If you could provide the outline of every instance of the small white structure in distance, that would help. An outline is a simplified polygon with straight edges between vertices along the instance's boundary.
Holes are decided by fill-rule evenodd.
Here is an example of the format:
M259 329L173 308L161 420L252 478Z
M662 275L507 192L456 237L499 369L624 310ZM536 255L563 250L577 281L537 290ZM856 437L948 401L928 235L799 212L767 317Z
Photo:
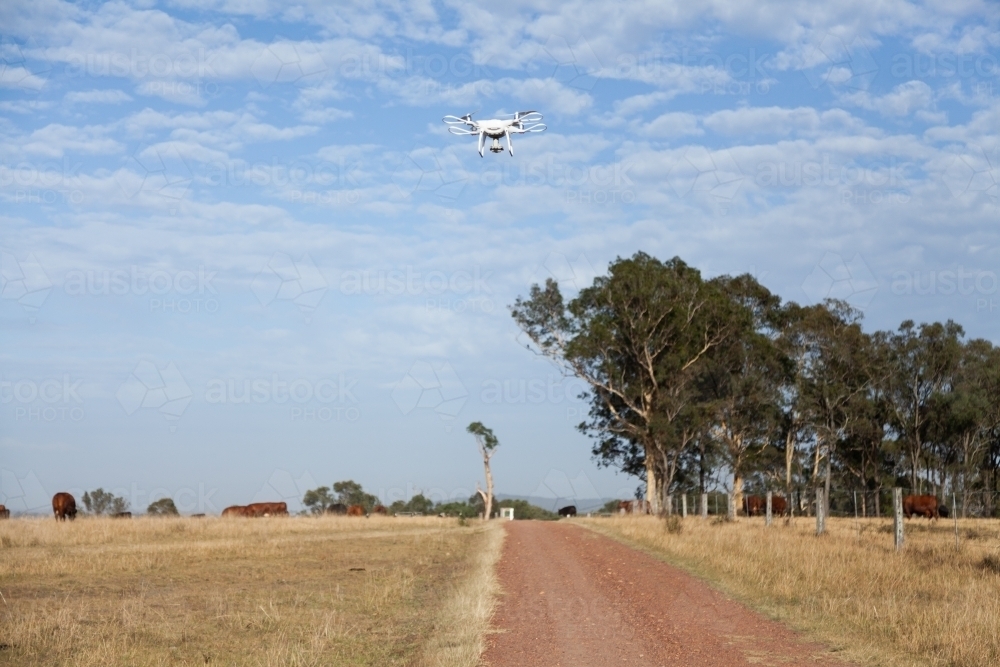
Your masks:
M514 520L514 507L508 507L506 508L501 508L501 519Z

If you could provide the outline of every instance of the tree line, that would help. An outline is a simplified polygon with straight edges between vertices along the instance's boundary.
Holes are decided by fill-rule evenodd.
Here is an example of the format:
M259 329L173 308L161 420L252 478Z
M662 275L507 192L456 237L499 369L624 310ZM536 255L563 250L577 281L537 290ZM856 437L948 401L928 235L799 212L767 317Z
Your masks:
M566 374L583 379L590 413L577 428L592 439L592 453L600 465L615 467L642 479L646 498L657 512L672 493L703 493L720 486L733 491L739 508L744 491L776 490L795 498L811 497L813 488L823 487L827 504L845 508L855 502L861 515L880 515L884 490L900 485L914 492L957 497L960 513L996 514L1000 476L1000 349L985 339L966 339L963 327L952 321L919 324L907 319L894 331L864 331L861 312L838 299L810 306L783 301L748 274L707 279L678 257L664 262L641 252L627 259L617 258L593 284L567 300L554 279L533 287L510 308L514 320L530 340L529 349L550 359Z

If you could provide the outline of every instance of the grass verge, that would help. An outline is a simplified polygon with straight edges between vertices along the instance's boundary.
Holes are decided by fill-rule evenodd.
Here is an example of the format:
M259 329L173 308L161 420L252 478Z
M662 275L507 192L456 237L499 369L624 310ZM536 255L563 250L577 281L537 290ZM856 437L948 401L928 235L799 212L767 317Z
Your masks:
M582 519L582 524L598 532L640 548L705 579L725 593L839 651L845 659L859 664L897 667L919 665L974 667L1000 664L1000 569L989 566L1000 556L1000 520L959 520L960 547L956 548L952 522L907 521L906 549L896 554L892 545L891 520L829 519L826 536L816 537L814 520L802 518L765 527L762 519L744 519L727 524L687 517L678 531L669 532L663 520L650 517L616 517L608 519Z
M505 534L499 521L492 521L479 529L484 534L477 551L472 555L466 575L456 581L447 597L436 625L435 631L426 645L424 663L428 667L476 667L484 648L484 641L499 593L499 584L496 574L496 564L499 559Z
M0 648L0 665L144 666L149 665L413 665L429 655L426 644L441 629L439 619L454 603L455 581L468 581L477 570L493 534L483 527L461 527L452 520L436 518L370 518L323 517L240 520L175 518L85 519L59 524L50 519L20 519L0 522ZM475 625L477 621L448 616L449 621Z

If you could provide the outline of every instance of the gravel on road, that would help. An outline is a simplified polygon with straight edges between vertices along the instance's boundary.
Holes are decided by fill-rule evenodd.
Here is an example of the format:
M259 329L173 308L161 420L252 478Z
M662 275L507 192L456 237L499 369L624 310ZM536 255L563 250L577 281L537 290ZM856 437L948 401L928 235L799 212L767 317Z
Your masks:
M789 629L729 599L700 580L656 558L563 520L558 522L516 521L505 523L507 533L498 573L503 593L493 620L493 631L488 638L482 664L492 667L682 666L686 667L785 666L847 665L822 646L806 641Z

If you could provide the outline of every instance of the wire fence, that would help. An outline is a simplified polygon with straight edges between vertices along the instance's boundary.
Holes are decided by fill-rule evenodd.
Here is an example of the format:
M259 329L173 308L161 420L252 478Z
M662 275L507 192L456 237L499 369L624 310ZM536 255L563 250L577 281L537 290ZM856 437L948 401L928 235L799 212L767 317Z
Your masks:
M675 494L668 496L663 511L667 514L721 516L758 516L764 514L766 491L744 492L742 501L737 504L730 493L722 491L712 491L703 495L706 508L702 507L702 493ZM887 487L880 489L831 489L827 516L845 518L891 518L893 514L893 488ZM937 498L939 516L965 518L1000 518L1000 492L978 490L965 492L934 492L929 490L914 494L905 488L902 495L931 495ZM784 490L772 492L774 515L816 516L816 490L812 488L798 488L787 494Z

